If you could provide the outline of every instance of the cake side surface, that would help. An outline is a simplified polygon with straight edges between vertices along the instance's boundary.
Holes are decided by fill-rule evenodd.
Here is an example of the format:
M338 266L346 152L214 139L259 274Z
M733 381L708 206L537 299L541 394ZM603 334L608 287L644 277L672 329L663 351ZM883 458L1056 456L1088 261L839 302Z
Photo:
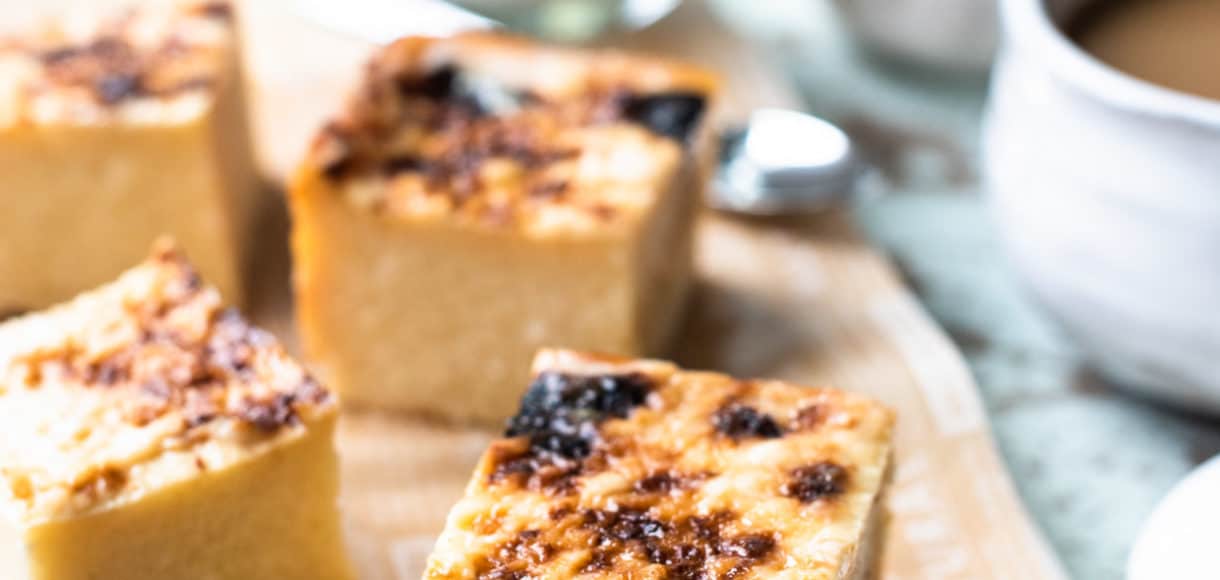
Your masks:
M611 52L551 48L500 35L470 34L448 39L405 38L385 48L369 64L363 80L344 109L318 135L301 170L327 182L353 206L394 220L419 221L443 219L477 227L512 230L539 237L563 234L596 235L623 231L649 210L688 158L689 148L704 149L708 114L717 89L714 77L704 71L666 61Z
M0 492L0 502L10 518L27 525L75 517L133 502L149 493L182 480L244 462L286 442L304 437L311 423L331 420L337 411L337 400L284 352L272 336L253 327L232 309L223 308L217 291L205 285L177 251L162 243L150 260L122 275L116 282L47 311L14 319L0 326Z
M892 413L873 401L836 390L804 388L775 381L742 381L718 374L682 371L667 363L619 359L559 351L543 351L535 361L535 379L504 439L495 441L480 461L463 499L455 506L429 563L427 578L755 578L860 579L889 464Z
M626 247L608 240L564 240L547 243L488 230L460 230L438 222L403 228L362 212L353 212L336 198L323 197L292 205L294 268L298 326L306 355L319 374L338 391L347 405L399 409L446 418L499 425L521 397L528 375L528 359L541 345L560 340L573 347L635 353L640 347L629 325L633 307L631 259Z
M249 460L201 472L189 479L179 480L121 506L68 519L48 521L23 530L22 545L32 573L28 580L56 580L82 578L121 578L125 580L161 580L169 578L206 578L218 580L247 580L255 578L288 578L304 580L352 580L352 567L346 555L340 517L336 502L339 486L337 458L332 441L335 417L314 421L304 436L282 441Z
M0 38L0 128L28 125L49 126L88 126L117 123L134 124L176 123L195 119L209 108L228 68L227 56L235 43L233 27L234 11L230 3L222 1L165 4L145 4L108 17L83 13L49 24L35 34Z

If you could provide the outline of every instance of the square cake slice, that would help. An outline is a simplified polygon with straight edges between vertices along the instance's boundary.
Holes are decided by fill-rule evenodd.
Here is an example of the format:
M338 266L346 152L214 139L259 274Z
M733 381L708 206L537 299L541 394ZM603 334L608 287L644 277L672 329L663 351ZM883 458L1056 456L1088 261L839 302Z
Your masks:
M847 580L871 578L883 516L881 499L890 466L893 413L874 401L836 390L805 388L777 381L737 380L720 374L684 371L664 362L623 360L564 351L542 351L534 362L534 379L503 439L493 442L480 461L463 499L454 507L427 567L427 579L697 578Z
M112 15L73 13L41 30L16 38L0 38L0 201L4 209L0 213L0 313L44 308L108 281L143 258L152 242L164 233L175 237L230 303L241 302L243 250L259 197L259 183L248 135L234 13L226 2L145 5Z
M348 403L427 412L452 418L494 421L510 414L527 379L529 357L544 344L556 344L635 356L664 349L680 319L691 278L694 217L712 151L708 119L716 82L707 72L680 64L614 52L551 48L504 36L473 34L443 40L407 38L377 53L346 109L322 129L297 174L290 194L299 321L307 354Z
M122 275L117 281L63 305L0 324L0 569L5 580L160 580L174 579L247 580L255 579L340 580L351 578L337 514L338 468L332 439L337 413L337 400L288 356L271 336L251 326L233 310L222 308L217 290L207 287L176 252L162 245L148 261Z

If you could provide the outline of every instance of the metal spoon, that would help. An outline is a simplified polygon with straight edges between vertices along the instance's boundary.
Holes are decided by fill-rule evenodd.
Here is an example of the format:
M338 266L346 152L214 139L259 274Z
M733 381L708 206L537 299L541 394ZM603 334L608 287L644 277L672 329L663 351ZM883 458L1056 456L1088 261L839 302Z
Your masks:
M779 109L760 109L753 112L745 128L723 132L721 156L708 201L717 209L754 215L774 215L817 212L839 204L852 194L862 169L849 137L836 126L811 115L795 111Z

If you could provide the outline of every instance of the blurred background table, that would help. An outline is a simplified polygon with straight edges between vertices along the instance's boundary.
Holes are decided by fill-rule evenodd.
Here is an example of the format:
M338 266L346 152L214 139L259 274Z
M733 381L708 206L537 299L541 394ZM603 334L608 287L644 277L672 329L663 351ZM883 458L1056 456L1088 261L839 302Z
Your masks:
M999 445L1023 499L1075 579L1105 580L1122 578L1127 553L1144 519L1163 494L1192 467L1220 451L1220 423L1168 411L1129 397L1097 377L1063 336L1029 303L1005 263L985 210L978 174L979 129L987 88L986 75L946 75L876 57L855 45L830 0L769 0L765 2L707 0L730 26L766 48L797 82L810 110L848 129L875 168L853 213L863 230L895 259L921 300L967 356L981 389ZM300 123L275 129L300 137L286 140L303 142L313 125ZM35 4L0 0L10 18ZM297 151L272 151L273 163L294 159ZM303 104L288 98L276 104L288 110ZM314 78L292 79L307 91ZM349 61L352 55L337 55L337 62ZM276 63L264 63L273 75Z
M1122 579L1128 551L1145 517L1169 488L1197 464L1220 451L1220 424L1158 408L1126 395L1098 377L1081 360L1069 341L1030 303L1005 262L987 215L978 175L979 129L987 88L987 76L938 73L877 57L855 44L829 0L784 0L745 3L715 0L716 9L741 32L768 46L799 84L810 110L847 128L876 168L855 211L856 218L872 239L891 254L926 307L949 332L969 360L982 392L1001 449L1025 502L1075 579Z

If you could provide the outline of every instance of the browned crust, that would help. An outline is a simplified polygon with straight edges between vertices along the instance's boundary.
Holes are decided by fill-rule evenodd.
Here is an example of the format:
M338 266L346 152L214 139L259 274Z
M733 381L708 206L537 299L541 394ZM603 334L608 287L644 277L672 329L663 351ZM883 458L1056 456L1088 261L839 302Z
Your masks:
M21 57L36 70L31 76L21 78L15 110L20 111L29 103L47 94L67 99L77 98L99 111L111 110L133 99L167 100L188 93L210 94L215 91L223 60L218 53L228 49L228 44L211 41L197 42L187 33L190 26L215 24L231 28L235 12L228 1L204 1L169 7L133 7L111 14L96 24L91 36L66 38L57 33L0 39L0 57ZM143 11L172 10L162 36L150 43L133 32L149 16Z
M884 515L880 491L889 479L888 445L893 421L891 412L869 400L825 389L808 389L771 381L742 381L710 373L688 373L658 361L632 361L561 351L544 351L535 362L536 377L504 439L494 442L477 469L469 492L476 500L457 506L447 534L471 521L451 545L443 535L438 550L471 548L485 535L491 541L468 554L434 558L429 578L497 578L587 574L593 577L762 578L777 570L793 571L789 547L820 534L806 522L844 519L849 508L859 533L849 538L851 525L839 529L809 565L833 577L854 580L869 578L879 553ZM754 482L741 492L770 507L750 518L751 502L719 501L740 481ZM549 510L546 521L525 521L508 515L519 502L529 506L527 514L539 512L539 502ZM864 451L842 451L852 437L860 437ZM859 506L864 493L870 509Z
M79 388L124 392L123 418L137 428L173 413L181 417L184 431L194 430L223 419L230 419L264 433L273 433L281 428L298 424L305 409L333 405L332 395L298 365L286 364L287 358L275 338L249 324L235 309L222 307L216 290L205 285L193 268L171 242L162 239L143 268L162 271L161 286L140 302L125 302L122 311L80 311L80 333L64 337L60 343L14 354L1 362L9 376L22 376L22 388L38 390L45 381L67 382ZM135 332L123 332L117 340L109 333L116 328L133 328ZM91 341L107 340L105 348L93 348ZM36 323L37 313L20 323ZM121 285L100 291L122 291Z
M697 131L705 133L718 85L715 76L698 68L666 60L607 51L585 51L545 47L523 39L498 34L470 33L447 39L406 37L381 50L368 64L363 80L342 111L320 129L294 181L300 186L319 183L336 192L353 180L380 182L381 193L361 197L361 206L377 213L395 214L388 190L423 191L444 200L442 213L454 213L489 227L505 227L516 223L532 207L571 204L573 166L583 147L578 128L621 123L637 96L677 91L703 100ZM455 68L460 76L469 69L510 89L515 105L510 111L490 111L467 98L442 94L437 75ZM562 90L536 85L529 79L503 79L506 69L531 67L539 58L561 63L572 82ZM617 209L613 203L579 204L583 212L601 222L614 222ZM702 147L705 140L692 137L689 141ZM294 195L303 195L300 187L293 187ZM652 147L665 147L662 138ZM487 175L495 163L494 178Z

